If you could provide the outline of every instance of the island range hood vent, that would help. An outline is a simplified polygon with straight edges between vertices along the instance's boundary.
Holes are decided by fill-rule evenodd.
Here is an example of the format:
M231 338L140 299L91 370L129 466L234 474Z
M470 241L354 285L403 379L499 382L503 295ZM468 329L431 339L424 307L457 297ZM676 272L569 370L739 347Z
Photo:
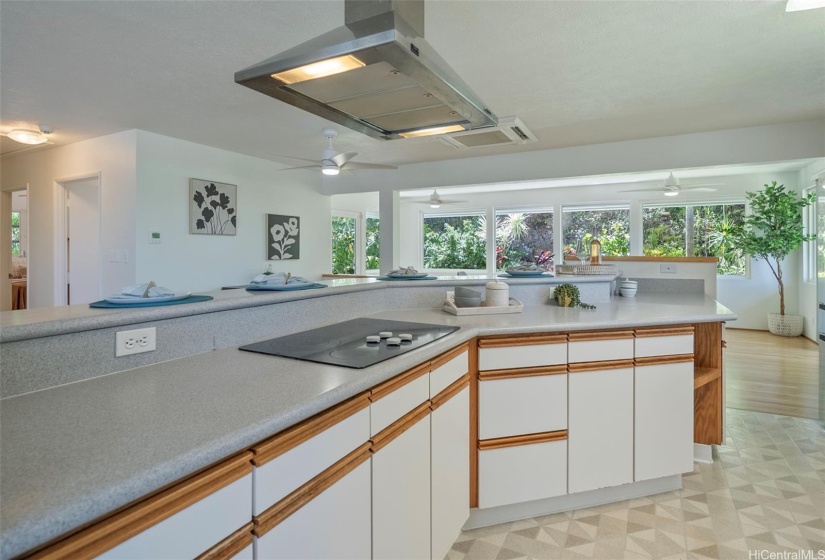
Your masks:
M424 0L345 0L345 25L236 73L235 82L324 118L375 138L388 140L454 132L496 126L497 118L473 92L424 40Z
M453 147L461 149L472 149L492 146L521 145L537 141L536 137L524 124L518 117L504 117L498 120L498 126L442 135L437 140Z

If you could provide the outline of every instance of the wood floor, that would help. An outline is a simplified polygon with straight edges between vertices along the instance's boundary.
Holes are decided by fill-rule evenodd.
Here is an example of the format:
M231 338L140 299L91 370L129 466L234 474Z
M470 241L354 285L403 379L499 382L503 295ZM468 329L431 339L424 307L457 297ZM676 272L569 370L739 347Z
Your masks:
M726 406L732 408L806 418L818 418L818 370L819 352L817 344L802 337L787 338L773 335L765 331L751 331L728 328L724 331L727 348L725 352Z

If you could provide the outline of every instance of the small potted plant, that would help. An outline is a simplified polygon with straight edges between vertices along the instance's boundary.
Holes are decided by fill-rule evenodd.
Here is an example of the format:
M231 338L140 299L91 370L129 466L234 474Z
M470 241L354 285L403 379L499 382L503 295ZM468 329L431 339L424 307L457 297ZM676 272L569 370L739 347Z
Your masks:
M784 336L799 336L803 330L803 316L785 313L783 274L781 264L787 255L799 248L804 241L810 241L815 238L815 234L804 235L801 211L815 201L815 193L801 198L795 191L786 191L785 187L773 181L771 185L765 185L763 190L745 193L752 212L745 219L741 227L737 228L733 235L733 245L744 254L759 260L765 260L778 283L780 302L779 313L768 313L768 325L771 333Z

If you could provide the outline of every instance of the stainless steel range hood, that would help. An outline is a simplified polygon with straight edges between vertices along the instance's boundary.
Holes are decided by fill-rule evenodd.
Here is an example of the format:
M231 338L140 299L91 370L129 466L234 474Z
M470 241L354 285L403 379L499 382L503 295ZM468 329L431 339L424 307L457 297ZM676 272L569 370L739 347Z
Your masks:
M282 53L236 73L235 82L357 131L379 139L393 139L434 134L433 129L453 132L497 125L497 118L424 40L424 0L345 0L345 25Z

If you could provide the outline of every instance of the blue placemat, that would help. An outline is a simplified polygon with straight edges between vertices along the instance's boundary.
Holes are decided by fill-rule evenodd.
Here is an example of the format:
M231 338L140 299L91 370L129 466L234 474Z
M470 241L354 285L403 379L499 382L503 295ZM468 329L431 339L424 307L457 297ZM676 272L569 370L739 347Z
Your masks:
M421 278L410 278L396 277L380 276L376 279L386 281L412 281L429 280L433 280L438 279L434 276L429 276Z
M284 287L276 286L265 287L261 286L247 286L246 290L250 292L284 292L299 291L313 289L328 288L325 284L313 283L311 284L301 285L297 287L292 287L296 284L288 285L284 285Z
M112 303L102 300L88 304L92 308L109 308L113 309L118 308L140 308L166 306L194 303L208 301L213 299L213 296L201 295L192 295L187 298L174 301L156 302L138 302L119 304Z
M496 276L500 278L519 279L542 278L551 278L555 275L551 274L544 273L540 275L523 275L515 276L505 273L501 273Z

